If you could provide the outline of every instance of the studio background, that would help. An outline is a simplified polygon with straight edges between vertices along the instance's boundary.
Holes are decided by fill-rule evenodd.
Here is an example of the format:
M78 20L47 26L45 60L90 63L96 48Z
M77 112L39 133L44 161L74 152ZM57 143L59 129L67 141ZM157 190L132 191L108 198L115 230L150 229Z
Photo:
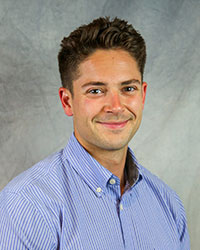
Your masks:
M73 130L72 119L67 117L63 112L58 95L60 84L57 62L57 56L61 39L82 24L89 23L92 19L102 16L118 17L128 20L145 38L147 46L147 61L144 78L148 82L147 96L142 124L137 134L131 142L130 145L140 163L163 180L176 191L183 201L187 216L192 250L198 250L200 245L200 167L200 110L200 13L200 0L142 0L138 1L130 0L73 0L0 0L0 190L14 177L48 155L64 147Z

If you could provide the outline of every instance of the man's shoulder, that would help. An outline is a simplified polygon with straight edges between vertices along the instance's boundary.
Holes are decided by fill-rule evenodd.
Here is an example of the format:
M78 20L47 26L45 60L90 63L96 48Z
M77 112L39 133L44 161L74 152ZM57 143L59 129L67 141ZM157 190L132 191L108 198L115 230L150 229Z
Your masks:
M50 155L16 177L10 182L7 185L0 193L0 228L3 226L6 232L6 229L12 240L18 242L20 236L22 239L26 233L27 240L30 239L27 244L39 245L44 240L44 236L48 235L48 241L53 244L57 241L56 237L59 226L59 223L54 223L59 213L60 206L62 201L57 197L61 192L62 184L59 178L63 169L64 169L62 160L63 150ZM4 241L2 244L8 244L4 232L5 231L0 230L0 237L4 237ZM32 236L37 237L37 242L34 242ZM32 247L27 247L27 249L34 248ZM39 231L35 230L39 227ZM1 242L0 247L1 248Z
M144 179L146 184L152 191L156 195L161 197L167 200L168 201L175 201L179 203L181 203L180 199L175 190L174 190L160 178L144 167L140 165L139 164L140 171Z
M138 162L137 158L136 158L134 153L130 147L129 149L130 154L132 158L132 159L137 167L137 169L139 173L140 177L142 177L143 181L143 184L144 182L146 186L155 191L163 191L168 193L172 195L176 194L175 193L175 191L171 188L162 180L157 176L154 174L149 170Z
M185 211L183 204L181 200L175 190L174 190L158 177L145 168L139 164L139 171L142 176L141 184L143 195L149 196L145 198L145 202L147 199L147 208L151 203L151 212L154 209L156 216L159 216L159 212L160 210L160 215L164 215L163 220L168 221L170 228L173 228L173 225L175 225L178 231L178 234L182 243L182 245L189 246L189 238L187 230L187 225Z
M39 183L44 181L48 178L50 182L51 178L49 179L52 175L52 173L58 171L62 164L62 154L63 150L61 150L52 154L51 154L31 167L20 174L14 178L6 185L2 191L6 192L17 193L23 192L26 189L32 186L39 184Z
M173 217L178 225L179 221L184 220L185 222L185 212L183 204L178 194L169 186L162 180L154 174L142 166L141 165L139 166L143 177L145 185L148 190L153 198L153 199L157 200L164 209L170 211L173 216Z

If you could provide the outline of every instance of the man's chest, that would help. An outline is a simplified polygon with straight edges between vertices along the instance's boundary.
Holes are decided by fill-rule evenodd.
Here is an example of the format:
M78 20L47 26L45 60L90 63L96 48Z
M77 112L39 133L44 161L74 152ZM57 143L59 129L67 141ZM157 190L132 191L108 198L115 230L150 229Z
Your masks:
M65 209L62 224L62 232L60 236L60 249L96 249L100 250L111 249L144 249L173 250L179 249L178 233L177 232L176 226L171 217L169 219L159 208L155 208L155 204L152 202L146 206L137 200L125 199L120 201L104 196L100 198L94 197L94 200L93 200L82 197L79 201L69 205Z

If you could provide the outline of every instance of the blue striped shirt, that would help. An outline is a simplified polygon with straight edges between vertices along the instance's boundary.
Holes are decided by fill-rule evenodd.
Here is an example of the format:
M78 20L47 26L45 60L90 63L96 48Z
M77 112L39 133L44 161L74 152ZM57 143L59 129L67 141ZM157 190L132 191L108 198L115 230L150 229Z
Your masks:
M0 250L31 249L66 249L103 250L112 249L177 250L190 250L184 207L174 191L138 163L131 149L128 150L134 164L132 171L138 170L132 174L128 171L127 184L124 194L120 195L120 180L101 165L79 144L74 135L72 135L66 147L62 150L48 157L14 179L4 188L0 194ZM137 177L131 183L130 176Z

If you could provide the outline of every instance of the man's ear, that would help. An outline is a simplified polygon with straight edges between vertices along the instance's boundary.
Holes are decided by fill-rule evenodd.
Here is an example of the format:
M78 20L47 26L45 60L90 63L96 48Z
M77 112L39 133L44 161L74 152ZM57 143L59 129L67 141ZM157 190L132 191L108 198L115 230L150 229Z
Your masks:
M62 87L60 88L59 89L59 95L62 105L63 108L66 115L69 116L73 116L72 98L72 96L71 92L67 89L63 87Z
M143 109L144 107L144 106L146 95L147 88L147 84L148 83L144 82L142 84L142 96L143 94L142 99Z

